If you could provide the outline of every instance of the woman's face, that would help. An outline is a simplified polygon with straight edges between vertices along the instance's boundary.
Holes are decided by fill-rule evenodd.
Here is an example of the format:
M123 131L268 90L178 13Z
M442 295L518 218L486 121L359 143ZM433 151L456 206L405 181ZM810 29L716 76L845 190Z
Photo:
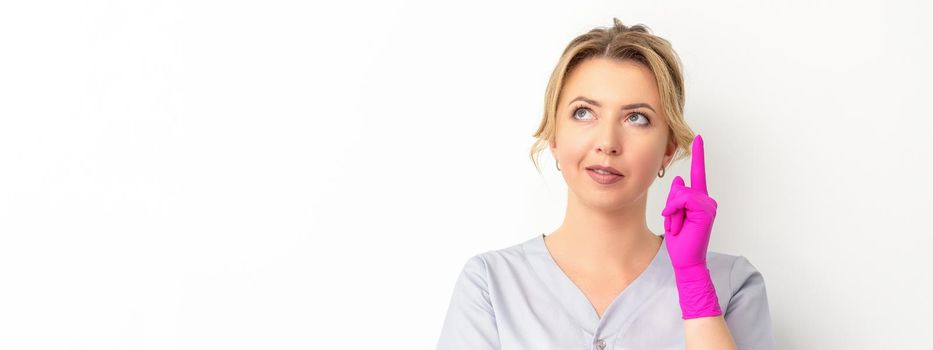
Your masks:
M565 79L558 103L556 140L550 144L551 150L560 165L562 174L570 190L589 206L611 210L630 205L645 195L662 167L668 164L675 150L675 144L668 137L668 126L664 117L657 85L654 76L648 68L632 60L622 61L604 58L592 58L583 61L575 67ZM613 184L602 184L593 179L586 168L594 165L611 166L624 176Z

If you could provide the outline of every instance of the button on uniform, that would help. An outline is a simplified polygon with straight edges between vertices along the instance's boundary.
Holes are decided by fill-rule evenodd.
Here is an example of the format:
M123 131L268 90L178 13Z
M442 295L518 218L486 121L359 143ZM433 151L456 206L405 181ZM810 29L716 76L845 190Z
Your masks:
M599 349L601 350L605 348L606 345L604 340L602 339L598 339L595 343L598 348Z

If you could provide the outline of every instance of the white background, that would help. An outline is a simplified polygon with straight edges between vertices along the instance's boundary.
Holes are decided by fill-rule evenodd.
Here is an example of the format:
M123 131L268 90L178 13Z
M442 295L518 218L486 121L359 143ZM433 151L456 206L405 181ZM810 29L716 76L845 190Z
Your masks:
M543 93L550 73L569 40L593 27L611 25L613 16L628 24L642 23L672 42L686 66L688 124L705 138L709 193L720 203L710 250L746 256L764 275L780 349L858 349L933 348L930 332L931 298L931 149L930 83L933 78L929 4L886 1L671 2L463 2L153 1L11 1L0 4L0 349L433 349L459 269L473 254L509 246L557 228L563 217L567 189L548 151L542 152L540 176L527 156L543 107ZM655 233L663 232L662 203L674 175L689 176L689 157L651 187L647 219Z

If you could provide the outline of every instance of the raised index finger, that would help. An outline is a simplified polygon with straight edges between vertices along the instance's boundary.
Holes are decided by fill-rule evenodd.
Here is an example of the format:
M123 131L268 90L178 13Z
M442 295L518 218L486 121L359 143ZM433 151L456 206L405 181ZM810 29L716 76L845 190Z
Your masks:
M692 150L691 177L690 180L691 188L697 189L703 193L708 195L707 189L703 141L700 135L698 133L693 141Z

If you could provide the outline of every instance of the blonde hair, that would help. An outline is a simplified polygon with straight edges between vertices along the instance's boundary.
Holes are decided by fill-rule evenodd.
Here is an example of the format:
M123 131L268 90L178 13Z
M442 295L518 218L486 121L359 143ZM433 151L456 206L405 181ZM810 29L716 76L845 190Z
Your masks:
M692 142L695 135L683 118L683 110L685 101L683 77L680 59L668 41L649 32L649 28L642 24L626 27L618 18L613 18L614 24L612 28L597 27L573 39L565 49L550 77L545 94L544 113L538 129L532 136L536 138L529 156L540 174L537 158L540 152L553 142L556 135L556 117L560 92L569 73L576 65L588 58L599 57L623 60L632 59L646 66L655 76L662 105L661 109L669 127L668 134L675 142L676 148L672 163L689 155Z

